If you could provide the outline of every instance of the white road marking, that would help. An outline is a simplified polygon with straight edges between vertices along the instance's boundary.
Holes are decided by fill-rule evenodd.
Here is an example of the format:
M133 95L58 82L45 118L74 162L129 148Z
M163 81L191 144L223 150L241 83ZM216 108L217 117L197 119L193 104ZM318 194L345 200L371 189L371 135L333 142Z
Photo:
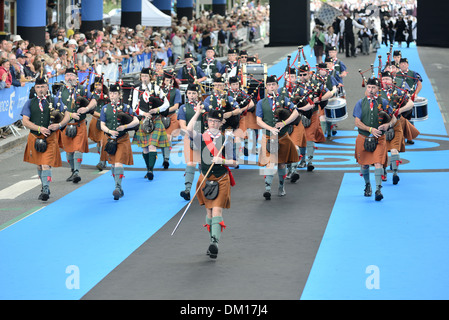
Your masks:
M41 183L40 179L32 179L28 180L23 180L16 183L2 190L0 190L0 200L10 200L14 199L24 193L40 185Z

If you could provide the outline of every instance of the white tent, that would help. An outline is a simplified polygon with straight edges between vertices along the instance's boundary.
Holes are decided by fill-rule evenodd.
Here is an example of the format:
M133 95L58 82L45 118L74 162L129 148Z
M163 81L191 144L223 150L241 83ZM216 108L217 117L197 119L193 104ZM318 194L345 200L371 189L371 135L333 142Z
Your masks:
M141 21L141 26L165 27L171 27L171 16L165 14L158 9L152 4L147 0L142 0ZM121 25L121 10L116 13L116 14L111 16L111 25Z

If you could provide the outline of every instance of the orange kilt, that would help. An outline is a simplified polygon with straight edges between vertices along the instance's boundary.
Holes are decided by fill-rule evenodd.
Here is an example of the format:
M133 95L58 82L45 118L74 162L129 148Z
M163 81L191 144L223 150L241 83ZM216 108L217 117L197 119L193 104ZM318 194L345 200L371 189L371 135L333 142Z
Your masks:
M410 123L410 121L403 117L400 117L399 122L400 122L402 127L403 133L404 138L408 140L412 140L416 138L420 133L419 130L417 130L415 126Z
M201 160L200 150L196 150L195 151L190 148L190 141L191 141L187 133L184 137L184 156L186 164L190 162L197 163L199 163Z
M311 119L311 123L309 127L305 128L305 133L307 142L308 141L313 141L318 143L321 142L325 142L326 140L320 124L319 116L319 112L315 111L312 115L310 121Z
M110 164L120 163L126 165L134 165L130 138L127 132L125 135L117 139L117 150L114 156L107 153L104 149L109 137L108 135L104 134L103 135L101 143L101 148L100 161L106 161Z
M95 142L101 142L104 133L102 130L98 130L97 127L97 122L101 120L93 115L89 124L88 134L88 138Z
M355 156L356 160L359 165L373 165L376 163L385 164L387 161L388 153L387 155L386 140L385 135L383 135L378 139L378 143L376 148L374 152L369 152L365 150L364 145L365 140L365 136L358 134L356 139Z
M23 161L37 165L47 165L53 167L62 167L62 162L59 147L59 136L58 131L52 133L49 137L46 138L47 144L47 150L43 153L35 151L35 142L37 138L44 138L44 135L41 134L36 137L33 133L29 133L23 159Z
M399 121L395 124L394 129L394 134L395 132L394 138L390 141L386 141L387 151L394 149L398 150L400 152L405 152L405 143L401 123L400 125Z
M166 130L167 135L171 135L174 130L179 129L180 129L180 125L178 119L177 120L177 115L178 114L174 113L168 116L171 120L170 125Z
M247 112L246 117L245 115L246 124L246 128L249 129L261 129L261 128L257 123L256 116L255 112Z
M299 157L295 145L287 133L277 139L279 143L277 158L275 154L271 155L267 149L267 139L270 137L264 134L262 137L261 146L261 151L259 157L258 166L265 166L271 163L287 164L291 163L295 163L299 161Z
M305 129L301 121L300 121L298 125L295 125L294 124L292 134L291 132L290 137L294 144L299 147L306 147L307 141L306 135L305 133Z
M201 187L198 191L197 196L199 203L202 207L204 204L207 209L211 209L215 207L223 208L227 209L230 208L231 200L231 189L230 178L228 172L226 174L218 178L211 174L210 177L205 180ZM202 190L205 186L206 180L214 181L218 181L219 189L217 197L213 200L206 199ZM202 173L199 177L196 187L197 190L205 176Z
M239 125L238 129L235 132L236 137L245 138L247 137L247 131L246 133L247 127L247 119L246 121L247 114L241 114L240 118Z
M69 138L65 133L67 127L64 128L61 134L61 138L63 146L64 151L68 153L78 152L87 153L89 152L88 145L88 138L86 121L84 120L80 122L78 127L77 125L77 135L73 138Z

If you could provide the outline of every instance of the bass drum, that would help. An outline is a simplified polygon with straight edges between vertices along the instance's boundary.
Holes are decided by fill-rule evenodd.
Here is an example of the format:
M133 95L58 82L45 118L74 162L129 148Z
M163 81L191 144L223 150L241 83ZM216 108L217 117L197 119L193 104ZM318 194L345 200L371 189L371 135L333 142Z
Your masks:
M332 122L336 122L341 121L347 119L348 115L346 105L346 100L341 98L333 98L328 100L328 104L325 108L325 116L327 121Z
M256 80L259 82L263 82L264 84L266 83L267 73L267 64L244 64L242 67L242 85L245 87L249 87L248 83L254 81L252 80Z

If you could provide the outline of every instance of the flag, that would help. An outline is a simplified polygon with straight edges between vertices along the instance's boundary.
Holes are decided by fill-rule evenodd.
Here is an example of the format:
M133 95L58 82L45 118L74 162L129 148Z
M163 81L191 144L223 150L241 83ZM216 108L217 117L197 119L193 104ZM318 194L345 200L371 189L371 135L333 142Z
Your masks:
M322 2L322 5L318 12L316 13L315 18L319 19L325 26L330 26L334 22L336 17L343 15L341 11L326 3Z

